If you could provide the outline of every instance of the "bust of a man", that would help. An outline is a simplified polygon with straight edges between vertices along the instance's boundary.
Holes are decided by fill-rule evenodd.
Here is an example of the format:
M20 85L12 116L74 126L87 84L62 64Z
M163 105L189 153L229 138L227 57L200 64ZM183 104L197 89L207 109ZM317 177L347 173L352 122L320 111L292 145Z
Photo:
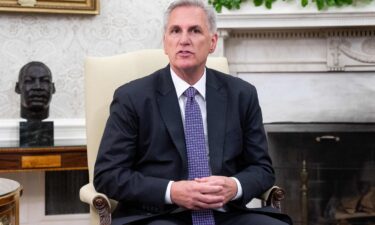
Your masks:
M33 121L41 121L49 116L49 106L52 96L55 92L55 87L52 81L52 75L50 70L44 63L40 62L33 61L28 63L22 67L19 73L19 78L15 88L16 93L20 94L21 98L21 117Z

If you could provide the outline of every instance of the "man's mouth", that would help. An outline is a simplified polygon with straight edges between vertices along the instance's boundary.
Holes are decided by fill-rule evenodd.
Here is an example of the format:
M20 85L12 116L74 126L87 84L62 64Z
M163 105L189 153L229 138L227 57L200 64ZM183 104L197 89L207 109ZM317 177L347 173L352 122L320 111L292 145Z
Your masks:
M41 102L43 103L48 102L48 97L44 95L32 95L30 96L29 97L29 101L36 102Z
M178 51L178 55L182 56L183 57L189 56L193 54L191 51L181 50L182 51Z
M46 100L46 98L42 97L31 97L33 98L29 98L33 101L45 102Z

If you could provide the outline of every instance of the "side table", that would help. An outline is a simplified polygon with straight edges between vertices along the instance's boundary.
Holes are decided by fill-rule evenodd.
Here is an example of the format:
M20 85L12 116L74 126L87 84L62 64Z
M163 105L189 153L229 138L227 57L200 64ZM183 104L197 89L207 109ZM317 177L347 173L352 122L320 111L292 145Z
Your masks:
M22 194L22 189L21 185L17 182L13 180L2 178L0 178L0 225L19 225L19 199Z
M45 171L78 170L87 170L87 151L86 146L52 146L48 147L0 147L0 173L5 172L30 171Z

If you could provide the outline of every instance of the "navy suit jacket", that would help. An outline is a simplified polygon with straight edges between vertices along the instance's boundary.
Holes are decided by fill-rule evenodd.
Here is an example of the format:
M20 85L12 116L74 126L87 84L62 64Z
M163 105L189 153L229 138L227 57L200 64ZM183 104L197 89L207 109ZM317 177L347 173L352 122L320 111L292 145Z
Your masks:
M118 213L114 213L114 218L119 217L122 223L131 221L146 217L170 212L178 206L165 204L165 193L169 180L184 180L188 178L187 160L183 124L177 96L168 66L150 75L123 85L116 90L111 104L109 116L99 150L94 173L94 184L97 191L104 193L110 198L119 201ZM213 175L219 175L236 177L240 181L243 191L243 196L238 200L229 202L235 207L245 209L245 205L253 198L259 196L274 184L274 173L271 161L267 151L267 142L263 126L261 111L255 87L241 79L207 68L206 91L207 122L210 164Z

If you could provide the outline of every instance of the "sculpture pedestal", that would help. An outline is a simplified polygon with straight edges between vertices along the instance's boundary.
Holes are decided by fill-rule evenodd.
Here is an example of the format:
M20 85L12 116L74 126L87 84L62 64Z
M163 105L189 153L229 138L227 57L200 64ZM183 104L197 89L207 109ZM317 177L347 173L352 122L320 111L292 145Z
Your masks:
M50 122L34 121L29 121L27 122L20 122L20 141L19 146L22 147L32 147L53 146L54 144L54 133L53 122L49 121Z
M22 193L22 189L19 183L10 179L0 178L0 224L5 225L19 225L19 199Z

